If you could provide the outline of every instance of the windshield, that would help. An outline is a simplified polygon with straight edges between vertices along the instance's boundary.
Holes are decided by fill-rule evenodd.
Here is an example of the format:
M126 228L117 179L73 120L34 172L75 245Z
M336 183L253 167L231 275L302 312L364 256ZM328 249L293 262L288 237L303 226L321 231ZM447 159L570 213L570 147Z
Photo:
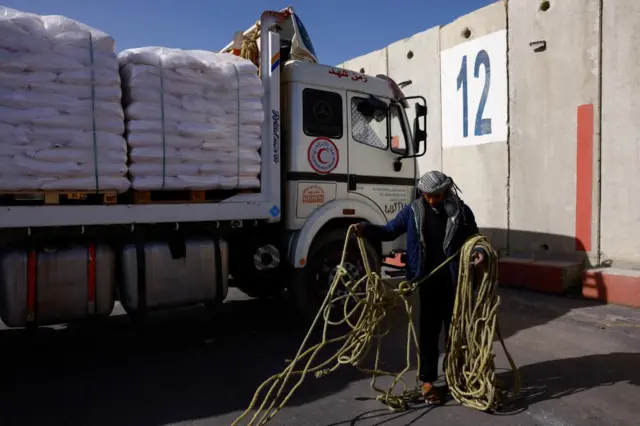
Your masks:
M408 142L408 154L412 155L413 154L417 154L417 151L414 152L413 138L413 134L412 127L410 124L408 117L406 113L408 107L402 107L401 110L401 119L404 125L405 136Z
M412 140L410 128L407 121L405 109L399 103L392 103L389 108L390 126L391 148L394 153L401 155L408 155L412 153L411 145L410 141Z

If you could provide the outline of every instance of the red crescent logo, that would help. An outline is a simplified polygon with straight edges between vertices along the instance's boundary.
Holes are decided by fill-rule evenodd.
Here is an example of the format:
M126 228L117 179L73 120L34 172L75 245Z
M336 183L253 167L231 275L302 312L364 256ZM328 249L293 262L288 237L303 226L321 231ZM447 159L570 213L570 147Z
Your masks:
M327 151L327 149L326 148L322 148L320 149L319 149L316 155L317 160L321 163L324 164L328 164L328 162L327 161L323 161L322 156L323 152Z
M339 162L339 151L335 143L331 139L324 137L316 137L310 144L307 150L307 158L311 167L316 173L323 174L327 174L335 170Z

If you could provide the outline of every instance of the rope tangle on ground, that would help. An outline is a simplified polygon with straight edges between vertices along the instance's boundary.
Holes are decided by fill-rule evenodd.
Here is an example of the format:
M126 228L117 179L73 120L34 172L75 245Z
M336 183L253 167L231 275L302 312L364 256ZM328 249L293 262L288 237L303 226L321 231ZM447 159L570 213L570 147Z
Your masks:
M256 410L247 426L265 425L287 404L309 374L314 374L317 378L330 374L343 365L350 365L372 376L371 386L378 394L377 399L395 411L406 410L410 404L420 400L420 384L416 376L414 386L409 386L403 377L412 367L411 357L412 349L418 354L418 339L413 320L413 311L409 297L420 285L460 253L460 270L452 323L449 334L445 371L447 383L454 398L463 405L486 411L498 408L505 397L495 377L493 340L496 330L516 378L514 395L519 392L519 381L516 367L504 344L497 325L497 311L500 301L497 292L497 254L485 237L475 236L469 239L462 248L428 275L417 282L405 281L394 287L383 280L380 275L371 269L363 240L358 236L357 241L366 274L357 281L344 267L349 241L355 229L352 225L347 232L338 271L320 308L295 357L282 372L271 377L258 387L249 406L231 425L239 425L252 411ZM380 367L382 340L390 331L381 324L396 307L401 307L407 319L406 340L406 365L401 372L384 371ZM471 258L473 248L478 246L485 250L486 258L478 288L474 290L474 273ZM338 349L324 361L314 363L320 351L333 345L339 345ZM314 331L322 321L321 342L307 347ZM363 366L364 360L375 345L375 358L373 368ZM329 314L340 304L343 308L343 318L333 321ZM330 327L345 327L348 331L336 337L329 337ZM378 387L377 377L394 377L388 388ZM347 289L339 294L336 290L341 286ZM400 384L403 390L396 391ZM259 404L260 396L266 391Z

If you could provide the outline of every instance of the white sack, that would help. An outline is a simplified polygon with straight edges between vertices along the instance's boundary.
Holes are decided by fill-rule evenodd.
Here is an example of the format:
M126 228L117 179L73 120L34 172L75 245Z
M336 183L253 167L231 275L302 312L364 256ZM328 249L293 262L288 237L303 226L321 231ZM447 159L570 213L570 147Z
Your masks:
M255 66L251 62L231 55L202 51L188 51L159 47L147 47L127 50L119 54L120 72L123 83L127 139L129 147L130 173L133 188L140 190L181 189L205 190L214 189L258 188L261 162L260 152L262 127L265 117L262 103L263 87Z
M96 180L100 190L125 191L131 186L127 178L127 146L124 137L124 112L121 105L122 93L118 62L113 38L102 32L63 16L42 16L0 7L0 189L7 191L32 190L96 190Z

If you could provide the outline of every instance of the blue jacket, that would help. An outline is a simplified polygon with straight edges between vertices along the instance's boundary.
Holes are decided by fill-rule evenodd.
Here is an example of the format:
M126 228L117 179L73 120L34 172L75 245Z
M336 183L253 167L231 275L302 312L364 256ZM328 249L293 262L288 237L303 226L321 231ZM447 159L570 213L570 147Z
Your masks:
M363 223L362 237L383 241L390 241L394 240L406 232L407 236L407 255L406 276L407 280L420 279L432 271L425 271L426 248L423 232L423 223L425 215L425 203L423 199L419 198L399 212L396 217L383 226L375 225L368 223ZM470 237L479 233L473 212L467 205L461 202L460 213L448 219L443 249L447 259L453 255L465 242ZM459 255L449 263L450 275L455 285L458 275ZM483 252L482 247L474 249Z

